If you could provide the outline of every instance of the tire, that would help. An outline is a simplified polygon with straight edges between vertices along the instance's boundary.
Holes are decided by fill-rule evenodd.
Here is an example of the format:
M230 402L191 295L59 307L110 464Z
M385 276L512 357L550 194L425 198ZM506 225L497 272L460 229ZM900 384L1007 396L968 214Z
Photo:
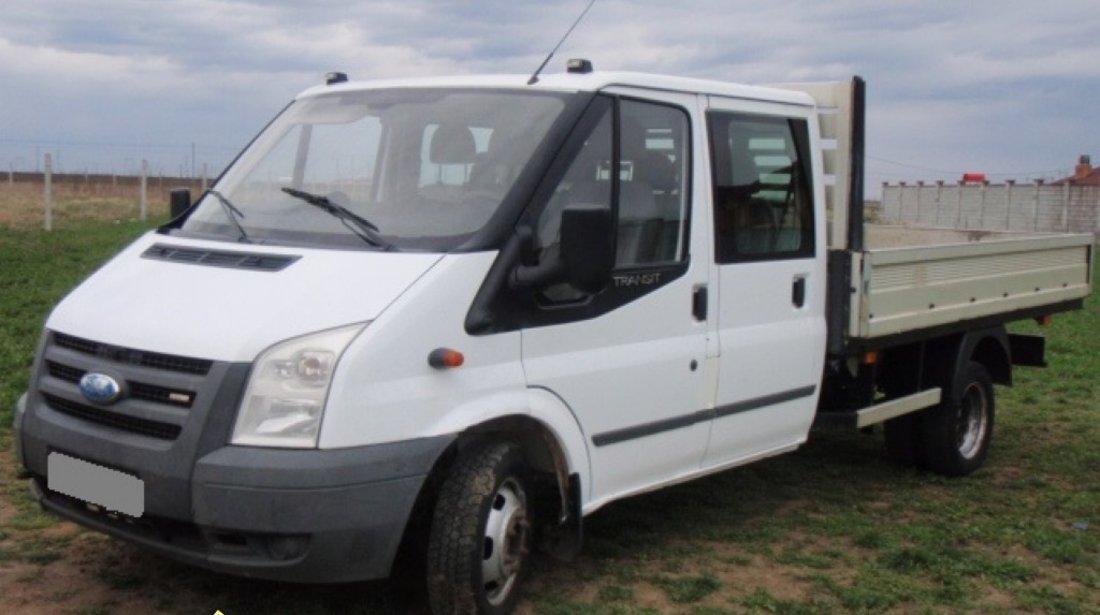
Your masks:
M433 517L428 546L428 597L433 615L503 615L512 612L518 599L520 586L528 567L531 542L528 473L518 446L508 443L490 442L475 446L461 453L442 484Z
M994 393L991 378L985 367L979 363L971 361L956 372L949 395L940 405L924 413L921 419L921 462L927 469L946 476L961 476L969 474L981 467L987 455L993 430L995 411Z
M894 463L905 467L922 466L920 453L921 441L919 413L910 413L884 422L884 431L885 443L888 456Z

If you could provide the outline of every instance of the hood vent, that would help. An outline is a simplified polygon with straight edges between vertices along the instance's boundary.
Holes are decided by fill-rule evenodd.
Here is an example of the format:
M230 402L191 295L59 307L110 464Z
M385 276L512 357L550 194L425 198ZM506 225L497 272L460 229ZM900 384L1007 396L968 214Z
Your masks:
M157 243L142 253L142 257L173 262L271 272L281 271L302 257L294 255L269 254L189 248Z

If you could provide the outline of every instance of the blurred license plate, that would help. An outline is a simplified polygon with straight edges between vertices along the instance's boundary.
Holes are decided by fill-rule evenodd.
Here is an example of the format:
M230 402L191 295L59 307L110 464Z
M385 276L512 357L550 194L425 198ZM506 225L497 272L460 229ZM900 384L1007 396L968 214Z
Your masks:
M135 517L140 517L144 511L144 485L141 479L113 469L55 452L51 452L48 457L47 480L49 489L102 507L107 510L120 512Z

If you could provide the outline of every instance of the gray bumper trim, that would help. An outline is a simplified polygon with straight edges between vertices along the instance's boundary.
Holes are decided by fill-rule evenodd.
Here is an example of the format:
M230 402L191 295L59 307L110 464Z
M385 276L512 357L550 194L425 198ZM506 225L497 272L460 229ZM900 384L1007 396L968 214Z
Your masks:
M297 582L344 582L388 577L417 495L436 460L454 440L454 435L338 450L283 450L230 446L216 450L201 458L195 466L192 482L193 524L151 519L125 520L89 510L81 503L48 491L41 500L44 508L94 529L126 539L187 563L242 576ZM297 550L284 548L287 541L299 543Z

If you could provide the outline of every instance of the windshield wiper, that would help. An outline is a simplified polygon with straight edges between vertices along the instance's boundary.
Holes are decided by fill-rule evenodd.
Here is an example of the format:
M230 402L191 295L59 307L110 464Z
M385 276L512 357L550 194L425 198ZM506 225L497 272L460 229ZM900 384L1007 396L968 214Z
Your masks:
M226 197L216 190L208 189L203 193L203 197L210 195L214 196L219 203L227 217L239 233L238 241L245 243L253 243L244 229L238 220L245 218L245 214L232 204Z
M282 191L322 210L339 219L348 229L371 245L388 250L392 247L380 238L378 227L367 219L332 201L328 197L307 192L289 187L281 187Z

